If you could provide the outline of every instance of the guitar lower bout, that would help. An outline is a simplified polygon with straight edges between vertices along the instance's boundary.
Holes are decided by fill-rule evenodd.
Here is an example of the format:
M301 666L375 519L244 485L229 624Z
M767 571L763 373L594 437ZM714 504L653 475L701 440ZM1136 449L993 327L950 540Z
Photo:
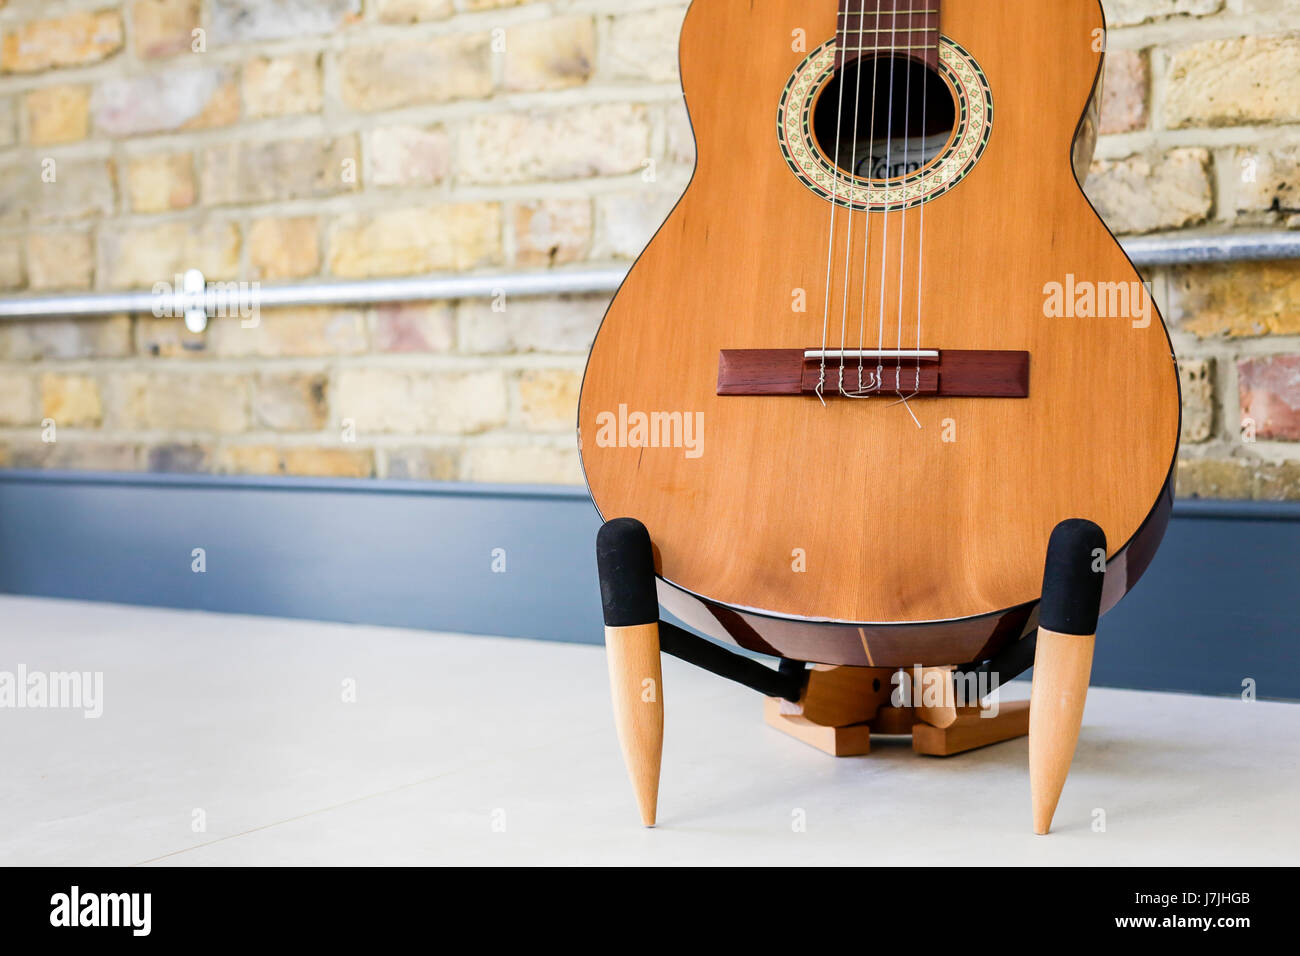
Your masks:
M1110 607L1148 565L1167 520L1180 417L1177 371L1167 333L1147 295L1116 309L1098 308L1106 289L1132 288L1141 278L1080 190L1075 166L1089 151L1101 57L1092 39L1104 24L1096 0L939 0L895 14L893 0L766 0L752 4L695 0L683 26L680 69L699 157L692 182L616 294L593 344L578 409L582 464L593 499L603 517L633 516L650 530L664 606L698 629L758 651L831 664L949 664L973 660L1032 628L1048 537L1060 522L1084 516L1105 530Z

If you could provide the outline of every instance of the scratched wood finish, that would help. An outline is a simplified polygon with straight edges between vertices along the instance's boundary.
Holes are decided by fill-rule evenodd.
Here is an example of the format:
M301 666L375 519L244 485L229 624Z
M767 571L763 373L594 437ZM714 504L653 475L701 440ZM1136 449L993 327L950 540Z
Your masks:
M1114 556L1126 548L1162 494L1176 451L1179 414L1176 369L1159 315L1139 329L1128 319L1045 318L1044 286L1074 273L1076 281L1133 282L1139 276L1085 198L1072 172L1072 144L1101 63L1088 38L1103 24L1097 0L946 0L942 32L968 49L990 80L997 118L986 152L966 180L925 207L924 348L1029 351L1034 383L1027 400L939 398L912 401L921 430L903 407L886 402L716 395L718 356L723 349L802 349L821 341L829 206L792 176L775 141L776 109L783 88L804 54L790 51L791 30L806 29L810 47L835 33L838 5L827 0L696 0L687 14L681 41L682 77L699 151L694 180L616 295L596 339L582 389L578 422L584 470L602 516L634 515L648 525L664 580L720 606L784 618L876 624L872 640L890 642L889 626L987 617L991 634L1001 612L1037 601L1047 537L1060 520L1084 515L1102 525ZM622 405L633 411L703 412L697 455L672 447L617 447L598 439L598 417ZM898 260L893 254L883 272L887 315L916 310L915 251L899 298ZM845 267L839 246L831 265L832 310L861 300L861 263ZM864 652L854 629L831 627L814 660L859 663ZM917 246L916 210L888 216L890 250ZM884 216L873 214L866 273L878 296ZM916 348L914 328L900 339L887 327L884 348ZM896 641L925 643L926 627L899 628ZM807 290L808 312L791 312L792 293Z

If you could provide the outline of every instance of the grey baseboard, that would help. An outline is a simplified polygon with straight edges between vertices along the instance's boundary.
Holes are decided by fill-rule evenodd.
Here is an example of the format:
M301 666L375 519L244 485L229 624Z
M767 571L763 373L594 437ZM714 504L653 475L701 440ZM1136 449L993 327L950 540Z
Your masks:
M596 643L602 636L593 542L600 519L580 489L402 482L9 471L0 473L0 592L156 606ZM1260 697L1300 699L1300 503L1179 501L1163 547L1141 584L1101 624L1094 684L1232 696L1251 678ZM194 548L203 548L206 571L192 571Z

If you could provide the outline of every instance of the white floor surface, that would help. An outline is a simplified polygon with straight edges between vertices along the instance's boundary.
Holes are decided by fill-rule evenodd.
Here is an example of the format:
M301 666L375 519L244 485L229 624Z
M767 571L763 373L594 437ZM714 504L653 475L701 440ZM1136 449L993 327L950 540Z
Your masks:
M614 735L603 651L596 647L0 596L0 672L103 672L103 715L93 720L74 709L0 708L0 864L701 864L816 865L1296 864L1300 857L1300 705L1099 689L1089 695L1082 738L1051 836L1031 835L1025 739L946 759L914 756L906 742L880 741L868 757L834 760L765 726L758 695L665 657L666 737L658 828L640 827ZM1027 696L1020 683L1007 696Z

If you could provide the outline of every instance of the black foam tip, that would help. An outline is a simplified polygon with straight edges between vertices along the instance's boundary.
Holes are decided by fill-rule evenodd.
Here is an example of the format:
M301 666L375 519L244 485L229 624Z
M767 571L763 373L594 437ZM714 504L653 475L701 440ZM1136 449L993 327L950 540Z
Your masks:
M1104 531L1093 522L1082 519L1069 519L1058 524L1051 535L1048 547L1040 612L1040 624L1046 629L1060 633L1078 635L1096 634L1105 571L1106 541Z
M605 523L598 533L596 551L604 618L607 626L617 627L641 625L656 622L659 616L653 553L649 533L642 523L633 518L616 518Z

